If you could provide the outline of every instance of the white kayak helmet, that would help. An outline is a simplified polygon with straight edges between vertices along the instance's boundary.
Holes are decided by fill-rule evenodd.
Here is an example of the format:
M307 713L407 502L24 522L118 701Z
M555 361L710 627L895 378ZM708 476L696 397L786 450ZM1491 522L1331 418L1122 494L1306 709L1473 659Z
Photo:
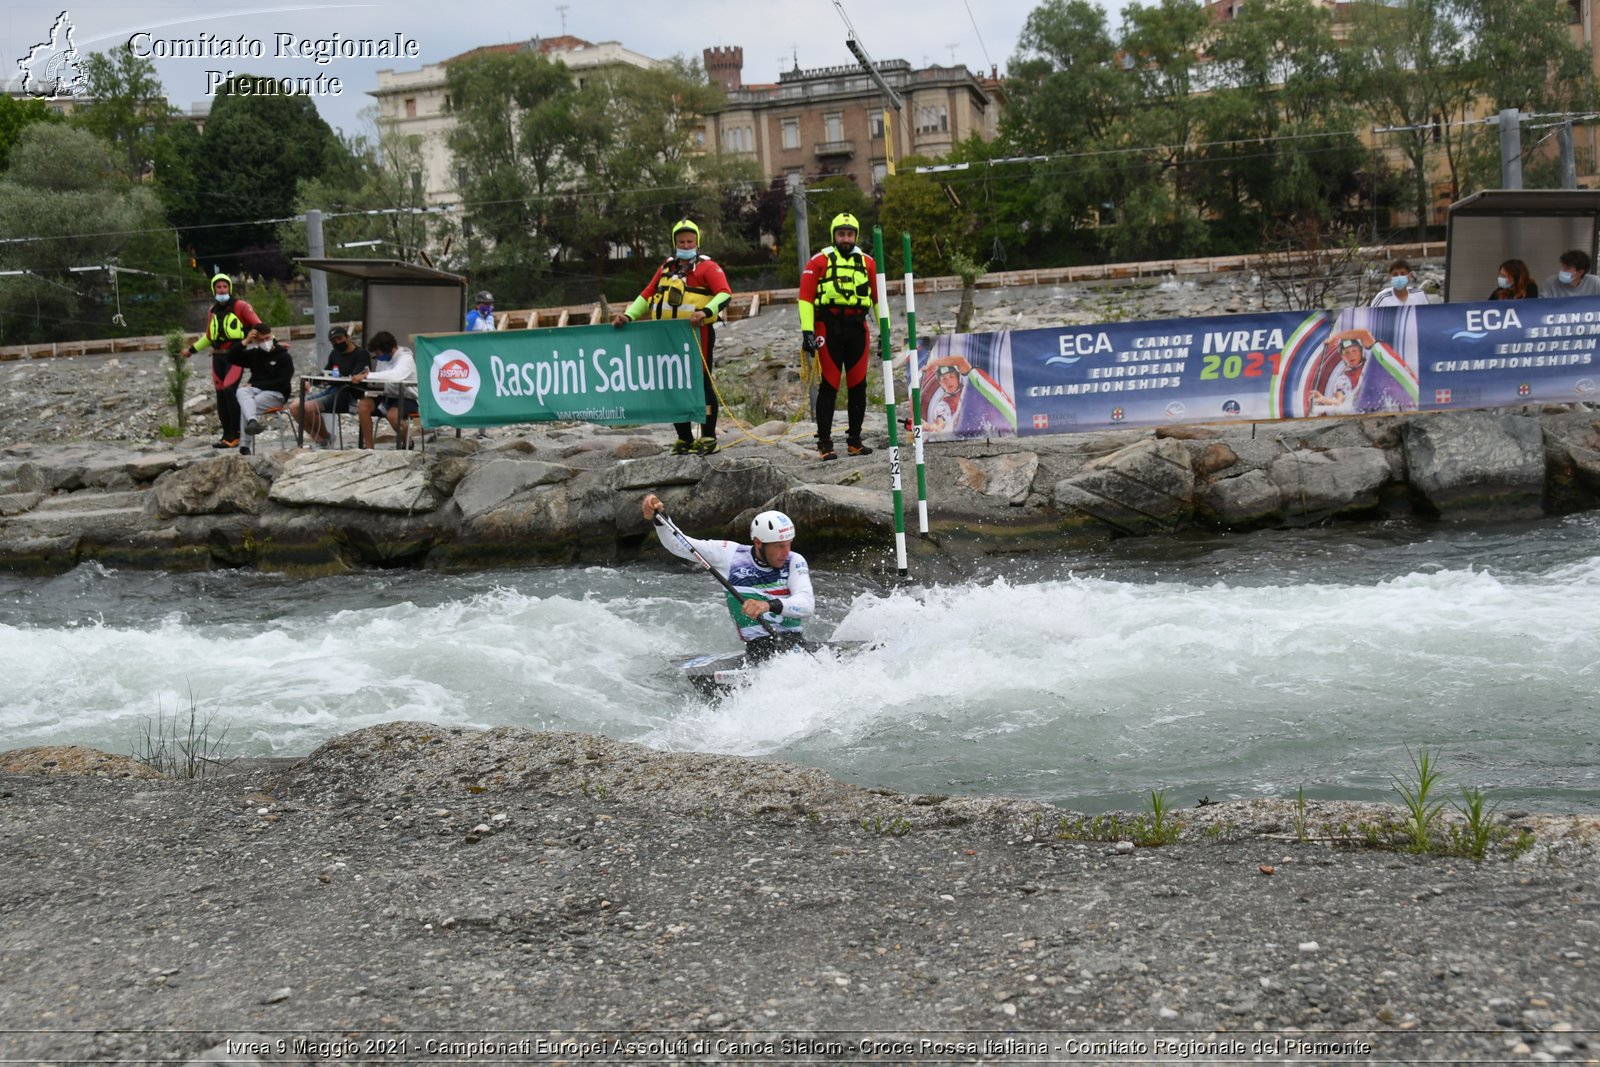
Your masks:
M793 541L795 534L794 522L784 513L770 510L758 514L751 523L750 536L753 543L768 543Z

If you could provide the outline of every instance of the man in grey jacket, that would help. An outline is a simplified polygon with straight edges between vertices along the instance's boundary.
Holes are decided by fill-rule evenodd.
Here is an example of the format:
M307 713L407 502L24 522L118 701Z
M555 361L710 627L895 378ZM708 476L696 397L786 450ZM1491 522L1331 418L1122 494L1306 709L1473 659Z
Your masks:
M1562 254L1559 261L1561 270L1545 279L1541 285L1539 294L1541 298L1600 296L1600 279L1589 273L1592 263L1590 256L1582 250L1575 249Z

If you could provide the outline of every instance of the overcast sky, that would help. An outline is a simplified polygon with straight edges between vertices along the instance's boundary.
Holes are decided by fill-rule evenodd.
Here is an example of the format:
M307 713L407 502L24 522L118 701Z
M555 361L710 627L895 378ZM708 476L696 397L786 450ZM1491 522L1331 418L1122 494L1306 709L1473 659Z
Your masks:
M246 71L280 77L336 76L343 82L343 93L315 98L320 112L334 127L355 133L379 69L409 70L456 55L472 47L567 33L594 42L614 40L635 51L660 58L682 53L698 58L702 47L734 44L744 48L746 82L772 82L797 59L802 68L854 63L845 46L846 24L833 0L733 0L710 4L667 5L638 0L565 0L561 3L484 0L469 3L329 4L218 2L127 3L7 0L0 18L7 86L15 84L18 60L49 35L51 26L65 6L81 53L111 50L142 31L163 40L197 41L202 33L230 39L242 35L261 42L266 59L156 59L167 95L181 108L207 100L207 71ZM1033 0L841 0L844 12L874 59L905 59L914 64L959 62L980 73L995 65L1004 73ZM299 38L391 38L397 33L417 42L421 54L414 60L336 59L321 67L308 59L272 58L279 32ZM1107 10L1121 10L1121 0L1102 0Z

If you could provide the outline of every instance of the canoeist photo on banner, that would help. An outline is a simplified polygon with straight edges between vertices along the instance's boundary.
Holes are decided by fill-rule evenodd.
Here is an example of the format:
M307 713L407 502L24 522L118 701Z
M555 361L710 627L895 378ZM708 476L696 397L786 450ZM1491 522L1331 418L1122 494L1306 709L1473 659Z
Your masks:
M1349 308L1335 313L1330 326L1318 315L1314 328L1300 330L1275 361L1277 372L1273 384L1271 417L1276 418L1410 411L1418 410L1418 382L1417 307Z
M1010 348L1011 332L956 335L944 335L920 341L919 356L923 432L928 439L941 440L1011 436L1018 434Z
M1344 309L1326 312L1288 312L1051 328L923 339L919 347L923 428L928 441L994 436L1010 432L1025 436L1124 427L1393 413L1600 399L1593 366L1600 332L1600 297L1552 300Z

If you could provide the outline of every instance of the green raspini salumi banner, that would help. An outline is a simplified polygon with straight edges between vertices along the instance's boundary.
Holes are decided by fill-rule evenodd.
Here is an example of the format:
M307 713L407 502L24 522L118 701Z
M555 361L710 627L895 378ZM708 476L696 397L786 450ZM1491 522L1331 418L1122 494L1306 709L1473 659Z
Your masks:
M488 426L547 421L581 421L606 425L699 422L706 416L698 330L687 321L644 320L617 330L609 325L416 336L419 404L425 426Z

